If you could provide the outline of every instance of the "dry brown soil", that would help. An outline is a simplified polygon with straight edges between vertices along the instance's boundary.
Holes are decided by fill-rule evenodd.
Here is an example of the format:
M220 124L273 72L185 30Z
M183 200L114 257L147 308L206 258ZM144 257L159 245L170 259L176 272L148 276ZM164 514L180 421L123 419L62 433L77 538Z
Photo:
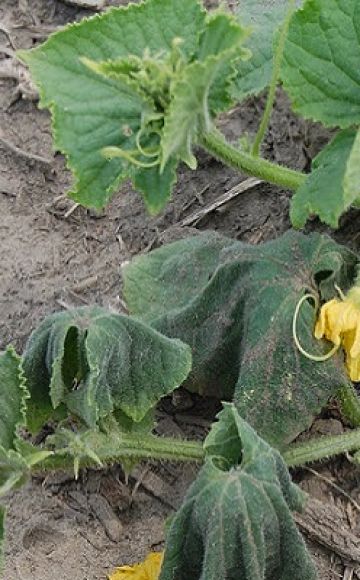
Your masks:
M149 218L139 196L128 186L123 187L101 216L74 205L64 194L72 181L62 156L53 152L48 111L39 111L26 82L20 85L24 99L17 93L18 81L0 77L0 350L12 342L20 353L30 332L46 314L68 307L96 303L118 311L122 309L120 268L122 263L136 254L187 233L180 221L206 207L246 177L225 168L205 154L201 154L197 172L181 171L172 201L160 217ZM164 537L164 520L178 506L185 491L196 472L196 466L140 465L127 484L119 465L107 471L84 471L77 483L67 474L50 475L35 480L8 498L7 540L5 580L101 580L116 565L140 560L149 549L161 549ZM290 227L288 214L289 192L263 183L191 225L199 229L212 228L238 239L258 244L277 236ZM350 465L346 457L314 467L316 474L301 469L293 476L311 496L322 501L322 512L331 516L359 541L359 469ZM28 48L46 38L52 28L89 15L85 10L69 6L58 0L3 0L0 4L0 24L11 33L11 40L16 48ZM280 92L264 147L265 156L305 171L311 159L329 137L319 127L305 123L291 113L286 99ZM181 391L176 397L164 401L159 411L158 433L203 437L218 406L212 401L201 401ZM318 567L320 580L333 580L356 577L356 571L339 555L336 540L332 550L311 541L307 538ZM230 139L236 139L245 131L254 134L265 99L260 98L232 111L221 120L221 127ZM358 251L360 214L354 211L343 217L341 229L331 235ZM312 429L319 432L340 432L343 428L335 408L328 410ZM13 66L9 37L0 31L0 72ZM308 229L327 230L316 221ZM12 147L17 147L31 155L27 157ZM33 155L41 156L50 161L44 163ZM114 0L114 6L127 3Z

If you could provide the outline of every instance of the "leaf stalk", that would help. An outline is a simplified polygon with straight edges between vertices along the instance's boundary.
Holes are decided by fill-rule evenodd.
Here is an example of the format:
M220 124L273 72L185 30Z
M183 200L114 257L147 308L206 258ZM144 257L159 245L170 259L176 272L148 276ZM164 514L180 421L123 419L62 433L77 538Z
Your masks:
M255 157L259 155L260 147L265 135L269 123L275 100L276 90L280 75L280 72L286 40L291 19L295 6L294 0L289 0L289 4L285 20L280 30L278 44L274 54L273 63L273 69L265 108L263 116L253 144L252 153Z
M199 143L205 150L225 164L236 169L274 184L288 189L295 190L299 188L305 181L306 175L300 172L289 169L266 160L244 152L225 141L224 137L216 130L207 133L203 133L200 137Z

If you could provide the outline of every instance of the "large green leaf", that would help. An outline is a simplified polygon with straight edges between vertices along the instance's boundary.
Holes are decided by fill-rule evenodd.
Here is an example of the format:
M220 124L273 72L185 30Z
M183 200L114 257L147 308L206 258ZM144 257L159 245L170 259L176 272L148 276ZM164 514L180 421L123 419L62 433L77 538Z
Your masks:
M0 353L0 446L7 450L15 448L15 443L18 437L18 428L25 426L26 420L26 400L29 396L25 383L20 360L13 349L10 346L6 351Z
M353 149L357 131L349 129L340 132L320 153L313 161L311 172L304 183L296 192L291 201L291 220L294 227L302 228L310 216L315 215L319 216L322 221L334 228L338 227L339 219L344 212L360 197L359 156Z
M247 33L232 14L220 10L208 16L199 0L146 0L141 3L111 10L104 14L71 26L49 38L45 44L29 52L20 51L20 57L29 64L35 82L40 86L41 106L51 108L56 148L65 153L76 180L72 197L83 205L102 207L121 181L129 177L143 195L148 210L154 214L162 209L170 197L175 180L176 168L180 160L195 168L196 161L191 149L201 131L208 130L214 114L226 109L232 101L229 92L237 61L248 57L249 51L241 47Z
M168 336L179 338L191 346L193 357L193 367L186 384L190 389L222 398L233 398L240 413L264 438L279 447L287 444L311 424L314 417L341 385L348 381L341 354L323 363L312 362L297 351L292 336L292 320L297 303L304 294L310 291L326 300L336 293L335 284L346 290L351 282L357 258L347 249L338 245L328 237L315 234L308 236L293 232L260 246L252 246L209 232L195 237L174 243L134 259L124 270L124 293L131 312ZM314 340L312 335L315 318L313 303L306 302L301 309L298 326L299 339L307 350L318 354L326 352L330 347L323 342Z
M191 367L191 356L189 347L177 340L170 339L135 319L112 313L100 307L86 307L58 313L47 317L29 339L23 357L23 363L30 393L32 410L28 425L35 431L52 413L53 409L64 408L78 416L89 426L94 426L99 419L111 414L118 409L135 422L140 422L161 397L172 391L185 380Z
M289 94L295 111L308 118L320 121L327 126L337 126L344 128L360 123L360 5L358 0L306 0L303 9L297 11L292 19L285 48L282 78L286 90Z
M118 158L107 159L101 152L106 146L117 147L126 151L134 149L136 135L141 126L143 113L149 112L149 101L127 83L98 74L83 63L84 57L93 61L103 61L126 57L130 54L142 57L146 49L153 54L167 53L172 50L174 38L183 38L182 51L187 59L194 53L205 18L205 12L196 0L150 0L136 5L110 10L105 13L72 25L53 35L41 46L29 52L21 52L21 57L29 66L34 79L40 89L41 106L51 108L56 148L65 153L76 180L71 196L84 205L96 207L104 206L120 181L130 176L135 181L134 171L124 159ZM161 187L168 190L164 198L169 197L171 181L165 176Z
M214 425L205 445L208 457L195 482L188 492L182 506L172 521L166 543L164 560L159 580L217 580L222 579L235 580L315 580L316 572L300 535L292 518L290 510L301 510L304 498L301 492L291 481L286 467L278 452L269 447L246 422L242 420L233 406L227 406L219 415L219 423ZM239 461L229 461L229 441L227 435L232 432L231 444Z

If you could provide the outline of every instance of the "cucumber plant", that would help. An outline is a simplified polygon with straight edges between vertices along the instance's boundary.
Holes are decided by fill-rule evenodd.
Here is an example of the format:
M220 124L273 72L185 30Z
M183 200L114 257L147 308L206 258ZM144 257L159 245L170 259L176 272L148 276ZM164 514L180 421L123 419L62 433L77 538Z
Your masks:
M137 257L124 269L124 296L132 316L126 317L94 306L51 315L33 332L21 357L10 347L0 355L0 495L24 483L33 472L57 469L101 466L120 461L127 472L142 458L201 461L204 465L169 527L160 580L243 578L250 580L314 579L317 575L290 513L301 508L305 498L291 482L286 468L345 452L359 452L360 429L300 444L292 443L334 396L339 402L344 415L354 428L360 426L360 406L348 372L356 378L359 305L350 298L358 295L358 257L326 236L290 232L274 241L255 247L209 232ZM70 196L87 207L104 207L122 180L131 179L151 214L162 210L170 198L180 162L195 170L197 148L202 148L230 166L292 190L291 217L294 227L302 227L313 213L333 228L350 205L359 205L360 45L360 7L357 0L282 0L270 6L263 0L242 0L235 15L223 9L208 13L199 0L145 0L71 25L51 36L43 45L18 55L27 63L40 92L40 105L51 110L55 147L64 153L75 180ZM309 175L264 160L259 154L280 82L297 113L339 131L313 162ZM153 433L155 404L181 384L201 394L211 394L226 402L204 443L158 438ZM215 126L218 114L267 88L268 94L265 111L254 139L241 148L226 141ZM50 419L58 426L40 448L19 436L25 427L34 435ZM337 328L329 305L352 314L349 323ZM0 507L0 546L4 538L5 509ZM329 340L335 344L329 357Z

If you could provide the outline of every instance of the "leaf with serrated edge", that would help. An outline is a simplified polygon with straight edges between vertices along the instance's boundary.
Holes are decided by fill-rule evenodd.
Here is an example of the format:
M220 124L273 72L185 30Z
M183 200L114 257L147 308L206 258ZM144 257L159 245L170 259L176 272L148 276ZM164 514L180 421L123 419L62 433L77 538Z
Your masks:
M238 446L236 455L241 458L239 463L229 464L226 470L220 454L226 445L218 439L218 448L212 447L215 456L208 454L205 464L186 496L183 505L173 519L166 540L164 559L161 569L160 580L217 580L226 578L230 580L302 580L316 580L316 572L303 540L293 520L290 510L301 510L305 499L302 493L291 481L288 471L279 453L262 440L248 424L242 420L233 406L228 406L218 415L219 423L230 423L232 432L237 432ZM213 429L227 433L229 426L215 424Z
M108 160L100 153L106 146L116 146L123 149L133 149L137 132L140 127L142 111L148 104L124 83L106 78L93 72L81 62L81 57L99 61L124 57L131 53L141 57L147 47L153 53L170 50L175 36L184 39L183 50L188 57L196 50L199 32L206 17L200 3L189 0L149 0L138 5L131 4L127 7L109 10L105 13L72 25L50 37L46 43L29 52L21 52L20 56L29 66L34 79L40 89L41 106L51 108L56 148L67 155L69 167L73 170L76 180L74 189L70 194L75 200L84 205L99 208L104 206L120 182L129 176L127 165L119 158Z
M336 295L335 284L345 291L352 283L357 256L327 237L314 234L307 236L291 231L275 240L259 246L253 246L209 232L165 246L146 255L137 257L124 268L124 292L130 311L167 336L176 337L190 345L193 357L192 371L184 385L193 391L228 399L233 398L240 413L265 439L281 449L310 425L314 417L337 391L339 386L348 382L342 354L320 363L309 360L298 351L292 336L292 320L296 306L301 297L310 290L326 301ZM316 341L312 335L315 319L314 305L306 301L301 309L298 325L299 340L307 350L316 354L327 352L330 346L324 341Z
M18 357L13 348L9 347L5 352L0 353L0 407L1 411L0 418L0 445L5 449L13 449L18 436L17 432L19 427L24 427L26 423L26 401L29 397L21 365L21 359Z
M303 8L295 13L291 21L285 48L283 65L281 75L285 89L290 96L294 110L303 116L321 122L327 126L337 126L344 128L360 123L360 42L360 5L358 0L307 0Z
M313 161L311 172L305 181L296 192L291 201L291 220L294 227L302 228L311 215L316 215L325 223L334 228L338 227L339 219L342 215L359 196L360 191L358 187L357 172L359 168L356 150L354 154L354 143L357 131L350 129L341 132L327 145ZM354 163L349 174L349 164L352 155ZM355 166L355 174L353 171Z
M31 336L24 354L24 364L30 392L38 389L38 375L46 377L41 388L50 392L52 406L65 405L70 412L82 418L85 423L92 427L101 419L111 414L115 409L119 409L135 422L140 422L161 397L171 392L185 380L191 368L191 355L189 347L178 340L169 339L136 319L112 313L101 307L84 307L65 312L61 312L48 317Z

